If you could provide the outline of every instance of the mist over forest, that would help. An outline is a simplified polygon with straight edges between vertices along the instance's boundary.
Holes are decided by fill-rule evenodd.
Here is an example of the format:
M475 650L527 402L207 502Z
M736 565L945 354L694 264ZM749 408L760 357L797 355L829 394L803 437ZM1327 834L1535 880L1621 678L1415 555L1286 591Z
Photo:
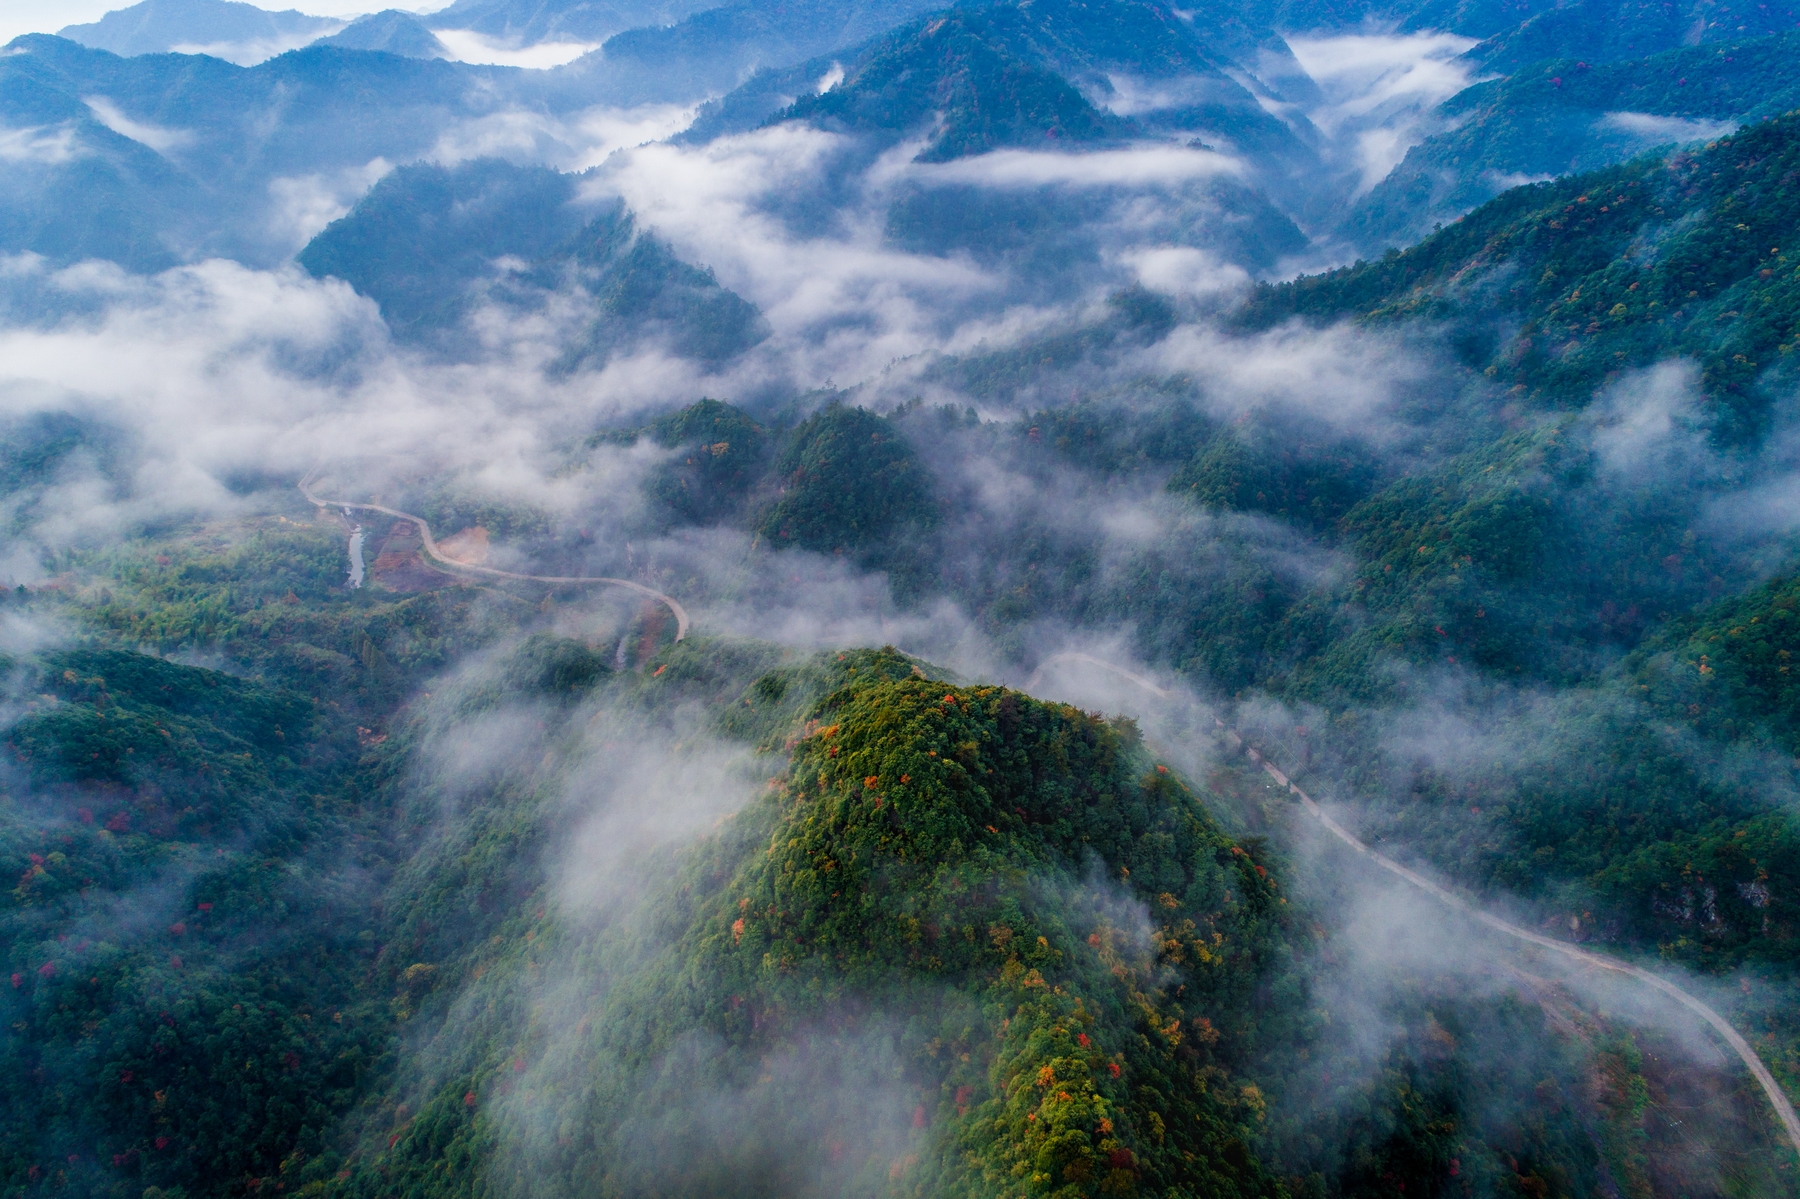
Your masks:
M1800 11L1784 2L1293 0L871 0L459 0L365 13L281 11L231 0L151 0L0 17L0 416L0 861L0 1195L136 1199L916 1196L1208 1199L1734 1199L1800 1195L1800 516Z

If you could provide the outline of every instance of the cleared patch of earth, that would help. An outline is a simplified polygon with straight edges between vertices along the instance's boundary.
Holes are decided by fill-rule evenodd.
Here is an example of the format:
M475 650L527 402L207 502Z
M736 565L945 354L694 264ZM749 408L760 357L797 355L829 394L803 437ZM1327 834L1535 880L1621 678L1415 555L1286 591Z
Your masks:
M490 536L488 530L480 526L471 526L438 541L437 548L446 558L468 565L479 565L486 561L490 547Z

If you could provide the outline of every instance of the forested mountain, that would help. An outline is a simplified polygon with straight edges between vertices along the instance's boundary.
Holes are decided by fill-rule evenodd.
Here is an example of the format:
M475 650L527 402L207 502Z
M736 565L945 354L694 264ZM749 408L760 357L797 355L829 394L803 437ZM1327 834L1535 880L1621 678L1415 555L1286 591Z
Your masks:
M1593 62L1618 62L1694 44L1725 44L1791 30L1800 22L1800 9L1784 3L1696 3L1655 6L1586 0L1572 5L1546 5L1515 26L1490 34L1470 55L1492 69L1510 71L1541 59L1570 57Z
M1158 114L1155 124L1206 133L1205 113L1225 127L1244 125L1267 138L1293 135L1261 111L1252 95L1222 70L1231 60L1208 52L1196 31L1161 8L1139 4L1033 4L1029 6L1002 5L917 20L869 48L839 84L801 100L770 119L807 119L831 127L866 128L905 133L935 118L937 135L920 156L924 161L940 161L1010 145L1035 145L1047 140L1118 140L1143 133L1143 126L1094 107L1082 91L1113 92L1112 75L1180 80L1190 103L1185 111Z
M631 965L631 978L582 1014L580 1030L514 1048L499 1010L466 1028L455 1014L431 1014L450 1055L419 1116L351 1188L430 1184L446 1151L485 1157L510 1097L477 1084L475 1104L464 1103L465 1078L485 1079L514 1052L528 1054L520 1085L591 1133L555 1145L544 1159L489 1157L487 1171L549 1171L573 1186L628 1193L647 1188L716 1193L880 1187L897 1180L914 1193L981 1190L1020 1179L1029 1190L1194 1184L1195 1165L1236 1194L1273 1194L1276 1181L1244 1151L1255 1088L1229 1073L1253 1055L1249 1031L1229 1050L1207 1022L1183 1036L1189 1013L1227 1011L1269 965L1281 924L1276 886L1179 785L1145 761L1128 730L997 688L957 688L924 677L891 652L764 674L752 696L765 735L799 737L790 769L703 848L667 863L667 942L641 943L624 927L542 926L543 945ZM442 893L423 876L396 913L406 953L441 961L436 974L463 973L485 960L496 999L524 983L533 968L470 939L462 949L430 930ZM1169 947L1148 959L1137 931L1110 923L1102 871L1154 899ZM798 727L777 715L788 690L825 691ZM510 817L520 835L551 836L557 817L544 807ZM696 685L697 660L677 657L669 687ZM829 1105L858 1097L855 1121L831 1120ZM768 1059L790 1063L771 1078Z
M1659 146L1714 138L1744 123L1800 109L1800 69L1795 66L1800 35L1787 33L1719 48L1709 46L1678 50L1624 63L1601 64L1562 58L1534 64L1504 79L1471 87L1444 105L1442 112L1454 127L1421 143L1362 201L1346 225L1345 233L1359 245L1411 244L1440 224L1519 184L1608 166Z
M335 19L154 0L80 29L13 40L0 62L0 846L16 880L0 893L0 1193L156 1199L652 1199L918 1196L1206 1199L1777 1199L1800 1183L1800 720L1800 376L1800 119L1794 13L1780 5L1012 0L964 5L479 0Z
M1244 320L1264 324L1289 314L1328 318L1352 312L1374 322L1414 313L1465 325L1475 364L1535 402L1557 404L1583 400L1610 375L1675 357L1695 362L1708 403L1706 422L1727 443L1758 436L1766 427L1769 405L1785 380L1781 371L1799 333L1795 272L1782 245L1800 214L1792 184L1800 167L1800 117L1765 120L1695 153L1645 159L1605 172L1519 188L1407 251L1265 290L1245 309ZM1480 338L1503 314L1519 324L1484 346Z

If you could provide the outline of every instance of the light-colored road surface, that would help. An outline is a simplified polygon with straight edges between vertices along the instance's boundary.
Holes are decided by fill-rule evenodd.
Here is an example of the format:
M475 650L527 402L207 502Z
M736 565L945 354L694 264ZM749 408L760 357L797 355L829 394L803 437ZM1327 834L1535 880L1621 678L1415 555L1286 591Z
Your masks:
M1337 822L1271 762L1214 714L1212 719L1225 738L1298 799L1307 813L1352 850L1454 909L1466 913L1490 929L1593 967L1638 979L1692 1011L1714 1029L1737 1054L1762 1087L1796 1151L1800 1153L1800 1115L1753 1047L1725 1018L1707 1004L1665 978L1644 969L1526 929L1477 908L1467 900L1371 848ZM1098 667L1127 680L1161 698L1171 698L1171 693L1145 678L1096 657L1071 651L1046 657L1026 685L1028 689L1040 680L1045 668L1057 662L1077 662Z
M451 571L477 574L506 579L561 585L602 585L623 587L640 593L666 606L676 619L677 627L674 641L684 640L691 623L685 609L673 598L637 582L621 578L574 576L540 576L517 573L462 562L441 553L427 522L419 516L376 504L321 498L310 489L315 477L309 473L298 486L309 502L322 509L334 507L377 512L414 522L419 528L424 552L435 562Z

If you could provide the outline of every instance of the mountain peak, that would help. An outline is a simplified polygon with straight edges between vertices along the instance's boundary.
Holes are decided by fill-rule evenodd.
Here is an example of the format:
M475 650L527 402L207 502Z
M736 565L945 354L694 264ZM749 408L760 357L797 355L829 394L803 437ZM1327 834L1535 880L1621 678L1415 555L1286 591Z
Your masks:
M239 0L144 0L134 5L107 13L98 22L65 26L58 35L97 49L125 56L172 52L204 52L216 48L245 48L263 52L261 56L296 47L343 26L341 20L308 15L296 10L270 11Z

